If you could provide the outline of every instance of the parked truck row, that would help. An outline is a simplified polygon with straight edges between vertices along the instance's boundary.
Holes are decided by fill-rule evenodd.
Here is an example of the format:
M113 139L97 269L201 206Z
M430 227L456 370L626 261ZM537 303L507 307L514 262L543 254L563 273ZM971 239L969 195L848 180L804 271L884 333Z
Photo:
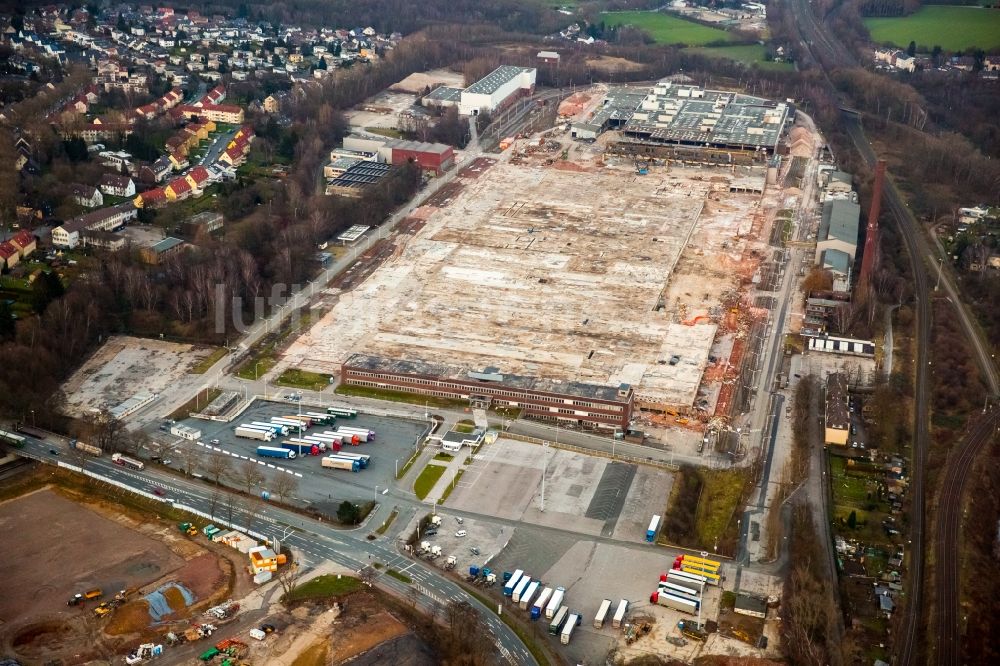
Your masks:
M700 614L705 586L719 584L720 576L719 571L721 562L685 555L677 556L672 570L661 575L656 590L650 595L650 603L667 607L694 615Z

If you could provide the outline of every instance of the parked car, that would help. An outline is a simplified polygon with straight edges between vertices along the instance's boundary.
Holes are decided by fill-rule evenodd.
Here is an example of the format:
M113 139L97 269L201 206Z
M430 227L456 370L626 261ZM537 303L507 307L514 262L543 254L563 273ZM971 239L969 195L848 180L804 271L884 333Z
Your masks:
M467 536L467 531L465 530L460 530L455 533L456 538L457 537L463 537Z

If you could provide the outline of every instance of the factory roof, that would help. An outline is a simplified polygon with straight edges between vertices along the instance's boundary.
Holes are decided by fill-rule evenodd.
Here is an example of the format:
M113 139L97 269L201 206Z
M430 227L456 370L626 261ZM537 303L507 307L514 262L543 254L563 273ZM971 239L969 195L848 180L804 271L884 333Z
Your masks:
M400 140L391 144L392 149L396 149L416 152L431 153L441 155L453 150L452 147L444 144L412 141L406 141Z
M758 147L773 149L777 145L791 110L787 104L732 92L706 90L696 86L676 85L669 82L660 82L650 90L625 126L624 131L655 142L674 143L701 143L730 145L749 148Z
M848 200L836 199L825 203L822 210L822 217L817 236L819 242L836 239L848 243L853 246L857 246L860 211L860 205Z
M329 182L329 185L335 187L362 187L373 184L386 175L391 168L391 165L376 162L362 161L348 169L342 174Z
M840 250L832 249L827 249L821 254L822 266L823 269L829 270L846 276L850 274L851 259L850 255Z
M446 86L440 86L423 97L425 100L447 102L458 102L464 89Z
M337 240L345 243L354 242L361 238L371 227L367 225L354 225L337 236Z
M508 82L524 73L533 71L533 68L528 68L508 65L499 67L467 88L463 91L469 93L491 95Z
M472 383L479 381L485 385L496 384L511 388L581 397L616 402L626 402L618 396L620 389L630 393L630 388L626 385L617 387L570 381L552 380L526 376L502 374L491 367L484 373L469 369L410 360L394 359L357 353L350 356L343 364L347 367L362 370L380 371L401 375L419 375ZM488 376L490 380L481 379Z
M603 129L611 125L621 125L628 121L647 95L649 90L629 88L612 88L607 93L601 107L597 110L592 118L583 124Z

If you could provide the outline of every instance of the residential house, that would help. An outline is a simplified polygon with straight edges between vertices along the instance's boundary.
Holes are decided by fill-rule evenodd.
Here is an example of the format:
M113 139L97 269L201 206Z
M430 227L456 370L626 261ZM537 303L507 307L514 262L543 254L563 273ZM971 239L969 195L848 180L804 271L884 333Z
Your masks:
M133 198L136 193L135 183L130 177L110 174L105 174L102 179L99 185L100 190L105 194L113 196Z
M826 389L825 422L824 444L832 444L847 446L850 432L850 420L848 390L846 376L841 373L833 373L827 376Z
M185 177L194 192L199 192L210 183L210 174L204 166L197 166L188 173Z
M8 240L18 249L21 259L25 258L33 254L36 248L36 237L26 230L21 230Z
M99 190L91 186L79 184L73 184L71 187L71 196L74 201L82 206L90 208L95 208L103 205L103 196Z
M167 204L167 197L164 188L158 187L146 191L137 195L133 201L136 208L154 208Z
M185 177L179 177L170 182L164 190L168 201L174 201L186 199L192 195L192 186Z
M224 223L223 215L217 212L211 211L204 211L194 216L181 224L182 232L190 238L194 238L200 235L207 235L222 228Z
M10 269L17 265L20 259L20 254L18 248L14 246L11 242L6 241L1 243L0 244L0 269L6 268Z

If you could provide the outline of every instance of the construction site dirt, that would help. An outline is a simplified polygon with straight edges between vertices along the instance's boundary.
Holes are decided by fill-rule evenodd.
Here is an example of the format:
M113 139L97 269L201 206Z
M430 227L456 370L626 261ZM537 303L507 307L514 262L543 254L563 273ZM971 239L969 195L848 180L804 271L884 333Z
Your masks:
M773 284L771 233L775 215L791 195L762 167L729 166L715 168L605 155L601 141L585 145L571 140L563 127L514 141L496 158L476 160L412 215L424 224L390 240L396 247L380 267L351 276L351 292L286 350L304 369L337 367L355 352L476 371L494 367L498 373L613 386L630 384L650 426L697 427L732 409L751 330L769 316L766 308L757 306L757 292ZM586 109L591 101L582 97L574 105Z
M182 621L218 596L232 593L231 582L237 563L222 560L216 553L196 544L168 523L130 517L122 509L95 501L83 504L75 500L75 491L43 487L0 504L0 525L17 539L9 539L5 553L8 566L15 568L19 575L6 577L0 601L0 651L28 663L82 663L95 659L106 659L138 641L163 633L172 621ZM159 590L162 594L164 614L155 630L149 599ZM71 607L66 604L73 595L100 588L101 597ZM113 610L103 619L94 614L97 604L112 601Z

